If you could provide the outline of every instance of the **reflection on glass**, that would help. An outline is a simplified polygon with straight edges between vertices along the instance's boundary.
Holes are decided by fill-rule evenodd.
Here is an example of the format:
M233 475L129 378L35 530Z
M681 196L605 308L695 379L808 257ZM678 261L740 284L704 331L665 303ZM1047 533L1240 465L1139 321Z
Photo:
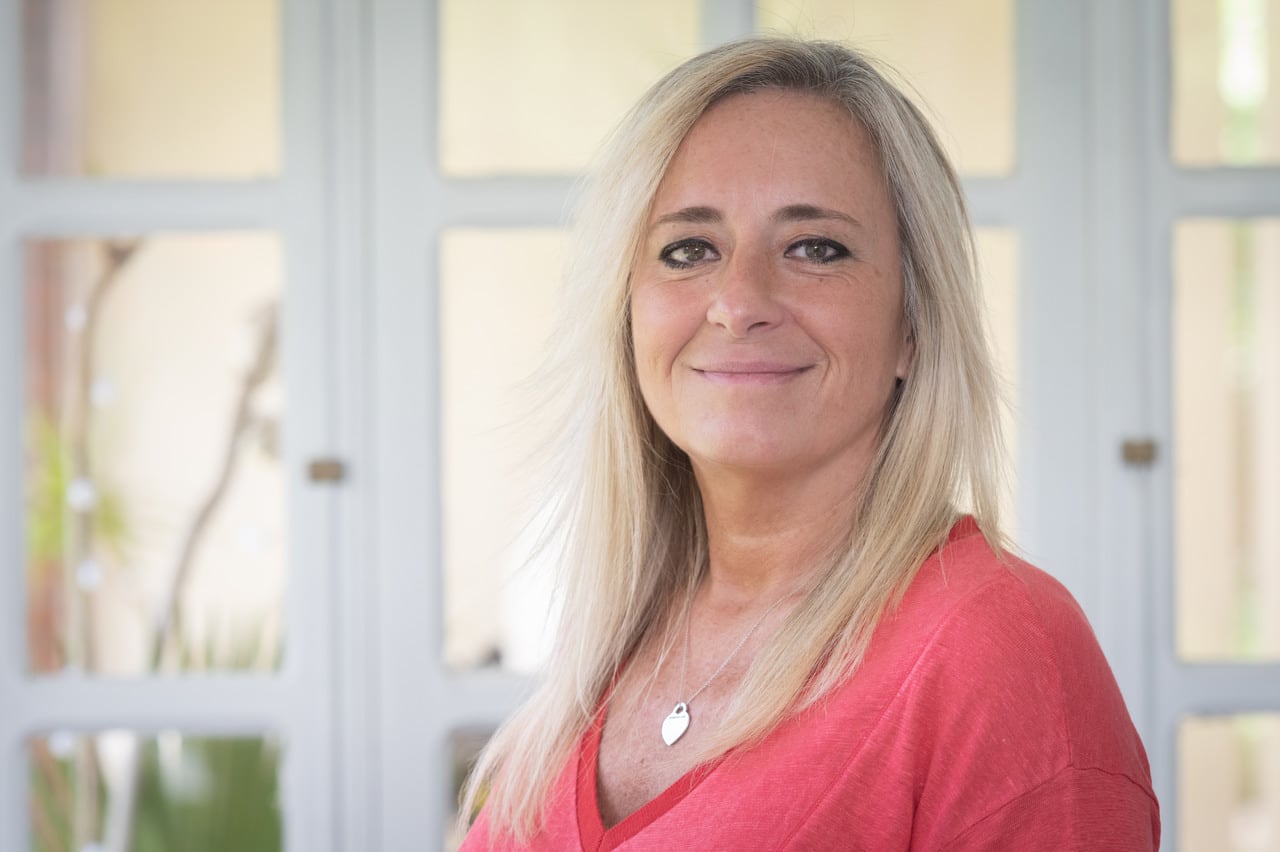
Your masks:
M276 852L283 848L278 775L280 747L274 738L199 738L168 730L151 737L123 730L88 734L59 731L28 740L30 832L33 852L80 852L113 849L147 852L178 849L187 852Z
M1005 529L1013 540L1017 540L1016 502L1017 478L1018 422L1017 414L1019 377L1018 361L1019 357L1018 239L1016 231L1008 228L982 227L975 229L975 243L997 370L1002 383L1006 405L1002 422L1010 473L1007 491L1002 496L1000 508Z
M266 176L278 172L280 140L280 42L278 0L94 0L90 3L23 0L24 96L23 170L26 174L56 176L238 178Z
M525 464L536 446L527 426L529 394L521 394L521 385L539 361L552 319L553 304L560 276L561 233L549 230L457 230L443 234L441 256L442 465L444 574L446 609L445 659L450 666L499 665L524 672L537 668L546 653L550 578L537 564L525 564L531 549L530 535L521 522L529 495L531 472Z
M1220 850L1224 852L1269 852L1280 848L1280 714L1270 713L1219 717L1187 717L1179 727L1177 764L1179 768L1177 813L1180 848L1190 850Z
M463 730L454 732L449 738L450 772L451 782L450 786L451 796L446 805L446 830L444 844L445 852L452 852L461 845L462 833L456 827L460 794L467 777L479 753L492 735L492 730ZM469 817L472 822L478 814L478 810ZM484 805L482 800L477 806Z
M155 670L273 668L278 664L285 565L285 481L278 448L284 397L277 369L277 322L282 284L278 240L271 234L146 235L135 239L32 241L25 248L27 625L29 667L38 674L73 668L94 673L129 675Z
M1009 175L1015 165L1013 0L968 0L964 3L924 0L757 0L757 28L763 33L776 33L845 41L881 60L909 83L908 91L918 90L927 116L932 120L960 172L970 175Z
M596 0L551 0L535 3L518 0L440 0L439 164L444 173L460 176L524 173L577 173L634 101L655 81L698 50L700 1L696 0L650 0L644 3L603 3Z
M1176 225L1173 316L1175 520L1176 636L1178 652L1185 659L1280 659L1280 564L1280 414L1280 220L1188 220Z
M1185 166L1254 165L1280 162L1280 0L1172 0L1171 54L1173 59L1172 138L1174 160Z

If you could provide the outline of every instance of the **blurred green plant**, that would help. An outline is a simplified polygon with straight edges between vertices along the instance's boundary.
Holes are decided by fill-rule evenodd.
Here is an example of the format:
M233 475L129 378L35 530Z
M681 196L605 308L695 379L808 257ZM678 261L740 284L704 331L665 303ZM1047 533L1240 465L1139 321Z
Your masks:
M284 847L278 770L282 747L272 736L201 738L167 733L141 741L131 852L278 852ZM65 742L54 746L56 735L31 741L31 804L34 852L80 852L74 847L71 808L76 786L75 763ZM184 671L205 664L223 668L262 668L261 651L264 637L250 629L232 640L229 653L211 636L202 648L183 647ZM95 782L101 812L111 812L113 790L107 770ZM93 761L94 772L109 761ZM278 657L266 663L273 669L278 662Z
M165 767L159 740L150 740L145 744L132 852L278 852L282 847L282 829L279 801L278 767L279 747L274 741L260 738L181 739L181 764ZM171 776L174 772L194 783L186 794Z
M65 546L68 539L65 523L67 509L65 501L70 481L70 445L45 411L35 411L28 421L28 445L31 453L27 521L28 574L61 567L65 560ZM115 492L98 484L99 490L92 512L95 541L105 545L120 562L127 543L127 522L122 500Z

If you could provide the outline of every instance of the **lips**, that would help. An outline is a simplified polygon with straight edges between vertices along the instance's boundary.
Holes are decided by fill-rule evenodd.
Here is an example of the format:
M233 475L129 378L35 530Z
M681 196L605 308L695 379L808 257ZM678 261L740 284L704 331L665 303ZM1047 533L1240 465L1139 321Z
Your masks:
M696 373L713 382L728 384L773 384L789 381L810 369L812 365L805 364L801 365L768 361L734 361L732 362L709 363L692 368Z

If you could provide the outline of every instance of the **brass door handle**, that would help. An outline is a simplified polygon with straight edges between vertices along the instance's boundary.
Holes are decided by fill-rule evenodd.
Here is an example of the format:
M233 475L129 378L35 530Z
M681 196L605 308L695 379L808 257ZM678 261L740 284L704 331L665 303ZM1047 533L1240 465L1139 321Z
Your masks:
M312 482L323 483L335 483L342 482L346 476L346 465L339 459L328 457L322 457L309 461L307 469L309 478Z
M1125 464L1137 467L1146 467L1154 463L1157 455L1157 443L1152 439L1146 438L1126 439L1121 443L1121 457Z

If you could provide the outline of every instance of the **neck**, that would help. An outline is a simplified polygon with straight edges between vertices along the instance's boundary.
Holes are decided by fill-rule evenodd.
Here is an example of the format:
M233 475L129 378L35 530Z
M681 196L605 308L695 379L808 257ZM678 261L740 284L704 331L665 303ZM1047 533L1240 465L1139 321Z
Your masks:
M835 470L789 476L758 476L694 465L705 513L709 552L709 573L705 586L706 602L718 609L737 610L767 606L777 598L811 584L820 559L847 531L862 489L862 472Z

